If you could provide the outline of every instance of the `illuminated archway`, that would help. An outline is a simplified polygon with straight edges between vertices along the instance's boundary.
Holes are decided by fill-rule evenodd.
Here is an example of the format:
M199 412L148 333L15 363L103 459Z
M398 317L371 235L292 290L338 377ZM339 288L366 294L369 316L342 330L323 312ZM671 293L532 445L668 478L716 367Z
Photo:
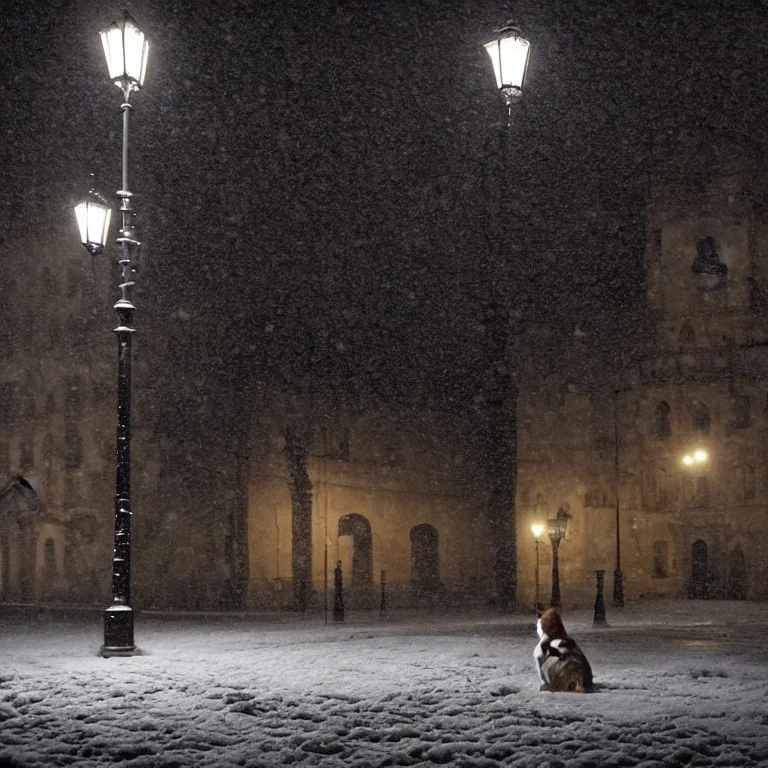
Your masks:
M345 582L351 586L358 586L371 584L373 579L373 560L371 527L369 521L362 514L350 514L339 518L338 537L349 536L352 540L352 555L351 572L345 575Z

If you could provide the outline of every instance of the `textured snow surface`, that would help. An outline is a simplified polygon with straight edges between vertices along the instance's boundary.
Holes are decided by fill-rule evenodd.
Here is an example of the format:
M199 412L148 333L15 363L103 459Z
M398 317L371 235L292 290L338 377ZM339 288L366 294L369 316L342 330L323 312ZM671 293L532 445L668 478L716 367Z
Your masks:
M598 688L592 695L540 693L531 655L535 642L532 616L363 616L325 627L321 616L292 617L137 616L136 638L143 655L102 660L97 654L102 624L100 614L0 611L0 766L114 765L135 766L278 766L282 765L355 766L439 765L472 766L768 766L768 606L759 603L650 602L608 613L610 628L592 628L591 613L564 611L564 620L591 660Z

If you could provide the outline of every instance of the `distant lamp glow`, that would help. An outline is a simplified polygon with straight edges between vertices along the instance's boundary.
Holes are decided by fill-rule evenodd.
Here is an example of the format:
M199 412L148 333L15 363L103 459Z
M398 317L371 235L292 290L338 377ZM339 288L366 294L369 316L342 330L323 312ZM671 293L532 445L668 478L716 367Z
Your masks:
M109 28L100 33L102 43L108 66L110 79L127 93L140 89L143 85L146 72L148 53L148 42L144 33L127 11L124 10L122 18L112 23Z
M525 80L530 51L530 43L521 36L519 28L511 22L507 22L501 29L497 30L497 37L484 45L491 59L498 88L507 104L511 104L522 92Z
M546 527L541 523L536 522L531 525L531 530L535 538L535 593L534 610L539 611L541 607L540 600L540 556L539 551L540 543L540 539Z
M75 212L82 244L94 256L101 254L106 244L109 230L111 215L111 209L104 198L95 191L91 190L86 200L75 206Z
M709 457L708 452L702 449L698 449L692 453L687 454L682 457L682 463L687 466L692 466L695 464L702 464L707 462Z

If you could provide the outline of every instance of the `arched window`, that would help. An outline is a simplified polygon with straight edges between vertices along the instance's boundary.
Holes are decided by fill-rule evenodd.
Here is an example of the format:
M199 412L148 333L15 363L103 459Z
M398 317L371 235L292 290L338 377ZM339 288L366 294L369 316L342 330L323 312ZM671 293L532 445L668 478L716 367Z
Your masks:
M656 489L656 503L658 508L663 509L667 508L671 501L669 478L667 471L663 468L657 466L655 475Z
M696 337L693 329L689 322L686 321L681 328L678 339L680 346L685 347L692 347L696 345Z
M55 543L53 538L47 538L44 543L44 555L43 559L44 575L47 585L55 578L57 572L55 550Z
M753 465L745 465L743 469L743 492L745 501L753 500L756 498L755 479L755 471Z
M22 472L28 471L34 467L34 447L31 440L23 440L20 446L20 452L19 465Z
M79 469L82 464L83 454L83 441L76 428L68 428L65 434L65 468L69 470Z
M661 438L666 438L671 435L670 414L670 408L667 402L661 401L656 408L654 416L654 429L656 437Z
M80 413L81 407L81 380L80 376L73 376L67 380L64 407L66 417L75 417Z
M30 386L24 394L22 405L22 416L26 419L34 419L36 412L36 405L34 389Z
M691 427L693 432L701 434L708 434L710 427L710 416L708 408L704 404L699 401L694 401L691 408Z
M51 488L53 473L54 441L51 433L47 433L44 438L41 451L41 455L45 479L46 493L50 499L51 494Z
M414 586L424 588L436 588L439 584L439 567L438 532L434 527L428 524L421 524L412 528L410 532L411 554L411 581Z
M4 476L9 474L11 470L10 449L9 444L5 442L0 442L0 475Z
M742 429L750 427L751 419L751 407L749 397L745 395L735 397L734 405L735 427L738 429Z
M349 583L353 585L372 584L373 576L372 543L371 527L368 519L359 514L350 514L339 518L338 537L349 536L352 540L352 565Z

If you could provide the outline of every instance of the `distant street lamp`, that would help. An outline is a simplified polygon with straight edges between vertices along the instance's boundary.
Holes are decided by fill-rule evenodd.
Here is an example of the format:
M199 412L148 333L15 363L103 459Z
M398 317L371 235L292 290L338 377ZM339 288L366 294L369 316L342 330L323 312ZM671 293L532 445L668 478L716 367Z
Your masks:
M681 460L684 465L688 466L692 466L704 464L707 462L709 457L707 451L700 449L696 450L684 455Z
M548 520L548 535L551 541L553 557L552 564L552 589L551 594L550 607L561 607L561 600L559 580L559 566L558 553L560 541L564 537L568 521L567 517L558 517Z
M128 190L128 135L131 93L140 89L144 83L148 53L148 43L144 34L130 15L124 10L122 17L100 33L111 79L123 93L122 186L117 192L122 216L122 225L117 238L118 262L121 268L120 296L114 306L119 320L115 331L118 344L115 522L112 579L112 603L104 612L104 643L100 651L103 656L130 655L135 652L133 611L131 606L131 525L130 474L131 349L134 306L131 296L134 279L133 262L140 244L135 235L134 214L131 204L132 193ZM93 189L87 199L75 208L82 243L92 256L100 254L106 246L111 209Z
M539 576L540 556L539 550L540 544L540 538L544 531L545 526L540 523L534 523L530 526L535 539L535 610L540 610L540 580Z

